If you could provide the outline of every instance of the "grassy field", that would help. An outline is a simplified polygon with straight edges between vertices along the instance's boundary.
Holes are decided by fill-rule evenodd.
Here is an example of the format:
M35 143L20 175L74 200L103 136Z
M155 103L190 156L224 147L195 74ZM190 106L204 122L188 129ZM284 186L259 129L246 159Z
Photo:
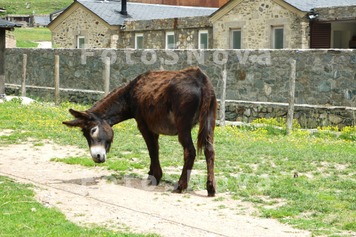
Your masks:
M35 42L44 41L51 41L51 33L49 29L47 28L16 28L14 32L16 40L17 41L16 46L22 48L28 48L37 47L38 43Z
M43 206L34 199L34 193L31 189L30 185L16 183L9 178L0 176L0 219L1 223L0 228L0 236L24 236L28 237L49 236L65 236L72 237L83 236L90 237L105 236L110 237L119 236L132 237L145 236L141 235L114 232L99 227L87 228L80 227L68 221L62 213L52 208L47 208Z
M49 14L53 12L64 8L65 7L69 6L73 1L74 0L33 0L35 1L21 0L12 1L6 0L0 0L0 7L5 8L6 12L2 14L8 14Z
M250 127L240 128L228 127L216 127L215 144L217 156L216 163L216 171L218 186L218 192L226 192L231 194L234 198L252 202L260 211L261 216L277 219L282 222L290 224L298 228L310 230L314 236L350 236L356 233L356 131L355 127L349 127L338 133L333 133L334 128L324 128L314 133L295 129L291 136L285 136L285 130L279 130L272 126L268 126L260 128ZM67 110L71 107L85 110L84 106L65 103L58 107L47 104L36 104L29 106L23 106L16 102L0 104L0 129L11 129L15 131L9 136L1 137L0 143L16 143L24 141L29 138L35 138L39 140L50 139L60 144L76 145L80 147L87 148L86 142L80 131L63 126L61 122L71 118ZM149 161L146 146L133 121L128 121L114 126L115 134L114 143L108 157L108 161L101 165L113 171L114 176L119 178L128 175L140 176L148 171ZM161 163L163 170L170 170L175 172L165 172L163 181L171 183L177 181L182 165L182 149L175 137L160 136L160 147ZM190 185L190 189L204 189L206 164L204 157L198 157L195 163ZM89 155L85 157L75 157L57 161L92 166L96 165L90 160ZM282 125L276 120L260 121L272 125ZM197 137L195 128L193 136Z
M0 0L0 7L7 9L5 13L0 13L0 17L9 14L25 14L29 15L34 14L49 14L53 12L64 8L70 5L74 0L51 0L53 1L45 0L37 0L33 1L23 0L10 1L6 0ZM14 34L17 41L16 46L20 48L34 48L38 46L38 41L51 41L51 33L49 29L45 28L15 28Z

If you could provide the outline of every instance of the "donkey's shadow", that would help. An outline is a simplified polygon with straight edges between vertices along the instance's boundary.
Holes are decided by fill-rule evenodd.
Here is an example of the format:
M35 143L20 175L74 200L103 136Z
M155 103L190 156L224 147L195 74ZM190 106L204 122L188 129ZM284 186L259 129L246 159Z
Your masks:
M165 180L164 179L160 181L159 185L156 185L154 178L151 177L147 178L140 177L136 175L126 175L110 174L112 175L107 175L92 177L80 178L64 180L56 180L56 183L71 184L83 186L97 186L101 182L105 182L129 188L137 189L147 191L147 192L166 193L168 194L173 192L176 188L177 184L171 181ZM191 195L205 197L207 196L197 193L190 189L184 191Z

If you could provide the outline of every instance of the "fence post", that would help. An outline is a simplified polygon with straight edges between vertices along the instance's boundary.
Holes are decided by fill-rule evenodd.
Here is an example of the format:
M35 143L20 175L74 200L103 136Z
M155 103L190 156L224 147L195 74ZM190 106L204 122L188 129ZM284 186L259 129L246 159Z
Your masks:
M54 75L55 97L55 104L58 105L59 105L60 101L60 92L59 88L60 84L59 69L59 55L55 55L55 66Z
M220 124L221 126L225 126L225 107L226 93L227 75L226 64L224 64L222 72L222 79L223 83L222 88L222 92L220 100Z
M289 105L288 108L287 121L287 125L286 129L287 135L290 135L293 128L294 107L295 97L295 90L296 72L296 60L292 59L290 61L291 67L291 71L289 85L289 96L288 100Z
M5 58L6 39L6 27L1 27L0 30L0 99L5 96L5 62L4 64Z
M21 96L23 97L26 97L26 85L27 69L27 54L23 54L22 76L21 92Z
M105 57L104 62L103 80L104 82L104 95L105 97L108 93L109 95L110 87L110 59L111 61L110 57Z

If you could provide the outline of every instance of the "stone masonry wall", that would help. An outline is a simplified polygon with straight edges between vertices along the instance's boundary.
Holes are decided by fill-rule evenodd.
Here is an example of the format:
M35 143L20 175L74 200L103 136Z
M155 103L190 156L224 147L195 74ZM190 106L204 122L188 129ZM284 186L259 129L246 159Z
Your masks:
M316 12L320 15L318 15L318 20L323 21L333 21L341 19L346 20L351 19L349 20L353 20L356 19L356 6L345 6L343 7L321 8L316 8L315 11Z
M302 128L313 128L327 126L338 126L340 129L345 126L355 126L356 120L356 107L330 106L315 106L296 104L294 110L294 119L296 119ZM225 115L227 121L239 121L249 123L259 118L286 118L288 113L288 104L286 103L251 102L247 101L227 101Z
M54 83L54 55L60 55L60 87L64 96L63 100L80 101L84 94L73 89L90 91L90 98L87 102L95 101L102 94L103 88L104 57L111 57L110 76L110 90L126 83L147 70L157 70L164 69L169 70L180 69L190 66L199 66L210 78L214 86L218 99L222 98L225 85L222 75L226 67L226 101L234 101L227 103L226 115L229 120L250 120L256 117L285 116L286 106L281 104L288 102L289 80L291 72L290 59L296 60L296 95L295 102L300 110L296 116L306 126L313 126L317 124L351 125L355 122L354 114L356 103L356 50L172 50L124 50L101 49L5 49L5 78L7 94L12 87L12 93L18 93L22 78L22 60L23 54L27 54L27 73L26 82L29 96L52 99ZM47 96L34 91L40 89L46 91ZM251 105L240 101L257 102L259 105Z
M208 17L187 17L185 18L157 19L157 20L128 21L125 24L125 29L120 30L120 39L118 42L117 48L135 48L135 34L138 33L143 34L144 42L143 44L145 49L165 49L165 42L166 32L175 32L176 49L197 49L199 36L198 35L200 30L208 30L209 42L213 42L213 36L212 27L209 21ZM212 48L212 44L210 44L208 48Z
M272 44L271 39L272 33L271 31L273 26L283 26L285 35L284 42L284 48L302 48L300 49L309 48L309 26L306 17L302 18L291 11L284 8L273 1L267 0L256 0L252 1L243 1L233 9L214 23L213 22L214 32L214 48L222 48L226 49L230 48L230 29L241 29L242 41L241 39L243 49L261 49L272 48Z
M10 31L6 30L5 32L6 36L6 48L15 48L16 46L16 40L14 35L14 31Z

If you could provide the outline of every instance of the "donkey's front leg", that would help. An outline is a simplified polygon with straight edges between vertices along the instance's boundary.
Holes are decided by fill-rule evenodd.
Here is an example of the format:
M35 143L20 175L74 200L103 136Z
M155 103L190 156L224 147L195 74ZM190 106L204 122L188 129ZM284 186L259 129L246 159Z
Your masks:
M159 135L154 133L149 130L145 124L139 124L139 129L146 143L148 149L151 162L149 172L148 171L149 176L148 178L151 182L152 185L158 185L163 175L159 160L159 145L158 141Z

